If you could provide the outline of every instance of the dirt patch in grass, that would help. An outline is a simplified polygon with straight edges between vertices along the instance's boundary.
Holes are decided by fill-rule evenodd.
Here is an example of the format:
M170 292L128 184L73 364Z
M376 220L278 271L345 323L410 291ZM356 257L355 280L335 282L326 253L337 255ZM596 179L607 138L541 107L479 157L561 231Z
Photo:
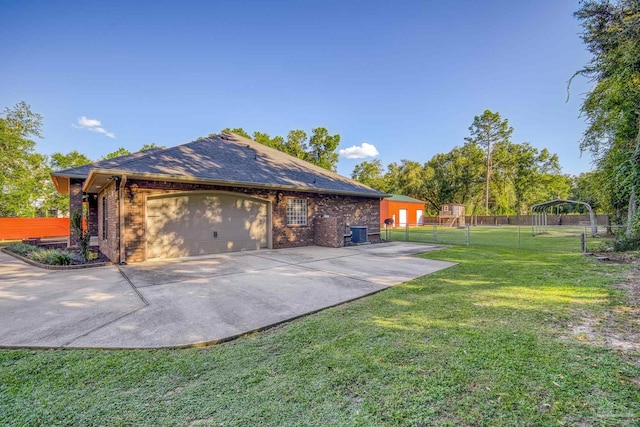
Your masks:
M620 276L621 280L612 286L623 292L618 304L598 312L582 310L577 313L581 323L569 325L572 336L586 343L603 346L617 350L626 351L640 351L640 259L637 253L631 254L608 254L609 259L598 261L610 263L627 264L625 270Z
M640 252L634 251L632 252L601 252L592 254L597 261L605 263L616 264L638 264L640 261Z

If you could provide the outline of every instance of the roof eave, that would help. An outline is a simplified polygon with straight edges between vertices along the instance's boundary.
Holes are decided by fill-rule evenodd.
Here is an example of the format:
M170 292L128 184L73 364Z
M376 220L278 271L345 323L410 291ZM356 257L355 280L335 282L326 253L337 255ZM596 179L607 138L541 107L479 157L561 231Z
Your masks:
M69 192L69 178L65 176L60 176L52 174L51 173L51 178L53 182L57 192L61 194L68 194ZM66 178L66 188L64 188L61 181Z

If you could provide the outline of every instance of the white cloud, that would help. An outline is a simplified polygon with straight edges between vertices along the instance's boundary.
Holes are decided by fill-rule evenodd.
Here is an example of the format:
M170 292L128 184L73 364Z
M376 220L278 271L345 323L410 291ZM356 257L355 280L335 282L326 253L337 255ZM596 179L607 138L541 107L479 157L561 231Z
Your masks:
M78 119L78 122L79 126L84 127L100 127L102 122L96 119L90 119L84 116L83 116Z
M344 157L350 159L357 159L369 157L375 157L379 155L378 151L374 145L364 142L359 146L354 146L344 149L339 150L339 154Z
M72 124L73 127L80 129L85 129L91 132L98 133L102 134L110 138L115 138L115 133L109 132L103 128L100 120L94 119L90 119L85 116L82 116L78 119L77 124Z

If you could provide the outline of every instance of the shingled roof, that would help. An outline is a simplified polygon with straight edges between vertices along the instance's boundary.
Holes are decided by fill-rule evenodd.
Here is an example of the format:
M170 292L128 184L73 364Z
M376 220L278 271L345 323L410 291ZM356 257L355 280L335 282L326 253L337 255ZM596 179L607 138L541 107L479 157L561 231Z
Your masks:
M68 193L69 178L86 179L92 169L102 169L117 168L122 164L149 154L163 150L163 148L154 148L149 150L137 152L122 156L95 162L81 166L63 170L51 173L52 179L56 187L57 191L64 194Z
M131 178L185 182L198 182L222 185L270 188L323 193L381 197L385 194L355 181L259 143L232 133L224 133L170 148L149 150L51 174L54 181L71 178L86 178L84 192L97 192L99 188L93 183L100 181L99 176L126 175ZM63 187L56 182L59 191Z

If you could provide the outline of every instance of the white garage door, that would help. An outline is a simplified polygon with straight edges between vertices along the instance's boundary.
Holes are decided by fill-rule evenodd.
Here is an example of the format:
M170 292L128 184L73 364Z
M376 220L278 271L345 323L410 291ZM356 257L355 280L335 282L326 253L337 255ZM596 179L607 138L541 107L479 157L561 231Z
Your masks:
M147 258L169 258L210 254L265 248L268 246L268 215L267 202L230 195L194 193L152 198L147 199L146 237L147 241Z

